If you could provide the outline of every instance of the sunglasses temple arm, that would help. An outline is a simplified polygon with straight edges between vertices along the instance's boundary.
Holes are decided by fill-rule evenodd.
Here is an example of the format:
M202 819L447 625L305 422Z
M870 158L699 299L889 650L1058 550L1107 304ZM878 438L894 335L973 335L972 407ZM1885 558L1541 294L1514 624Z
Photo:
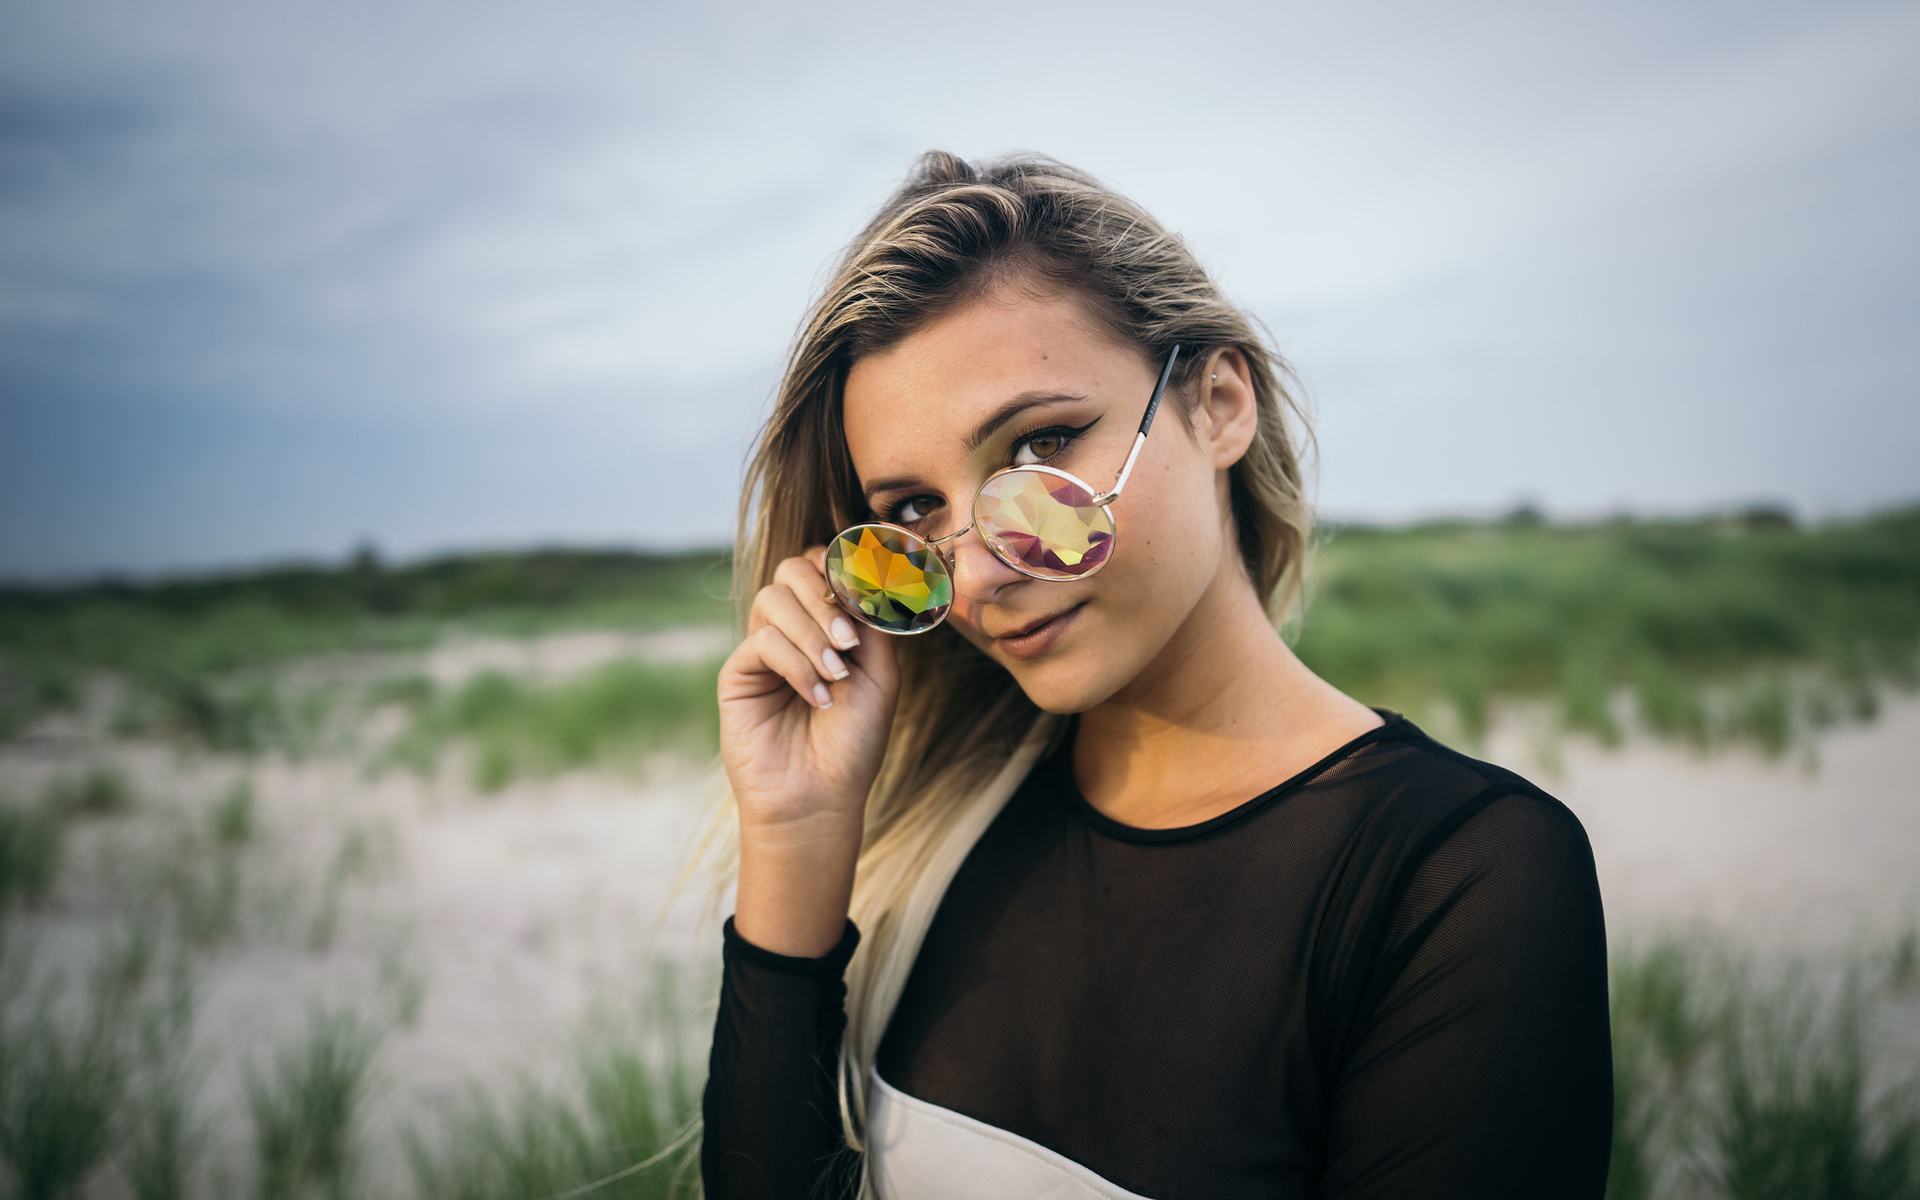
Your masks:
M1176 345L1169 354L1147 407L1133 445L1119 472L1113 487L1109 492L1093 498L1092 504L1103 506L1118 498L1124 488L1137 459L1146 441L1164 391L1182 347Z

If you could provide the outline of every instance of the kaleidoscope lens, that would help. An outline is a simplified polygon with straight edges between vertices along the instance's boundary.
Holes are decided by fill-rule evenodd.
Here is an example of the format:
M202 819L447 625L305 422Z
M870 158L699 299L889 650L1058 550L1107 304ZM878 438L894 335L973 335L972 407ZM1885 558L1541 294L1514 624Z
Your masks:
M1104 507L1093 503L1094 497L1084 484L1063 472L1043 466L1021 466L992 475L976 493L973 516L976 530L995 554L1017 570L1038 579L1061 580L1081 578L1101 568L1111 555L1116 529L1112 514Z
M946 616L954 597L951 577L940 555L920 537L892 525L863 523L841 531L828 546L824 571L835 596L854 616L882 631L899 634L919 633L938 625Z

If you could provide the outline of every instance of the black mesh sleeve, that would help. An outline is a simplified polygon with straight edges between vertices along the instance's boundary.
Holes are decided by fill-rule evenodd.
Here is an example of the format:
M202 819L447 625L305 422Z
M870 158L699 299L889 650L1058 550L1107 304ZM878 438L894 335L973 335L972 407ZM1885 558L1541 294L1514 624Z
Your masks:
M850 921L839 945L818 959L786 957L762 949L739 937L730 918L724 928L723 979L703 1106L702 1176L708 1200L785 1200L840 1195L849 1166L841 1130L834 1071L846 1018L844 972L860 937Z
M1410 871L1366 974L1358 1020L1335 1062L1324 1195L1330 1200L1553 1197L1597 1200L1604 1193L1611 1125L1611 1077L1603 917L1591 852L1579 823L1560 805L1537 795L1507 795L1479 808Z

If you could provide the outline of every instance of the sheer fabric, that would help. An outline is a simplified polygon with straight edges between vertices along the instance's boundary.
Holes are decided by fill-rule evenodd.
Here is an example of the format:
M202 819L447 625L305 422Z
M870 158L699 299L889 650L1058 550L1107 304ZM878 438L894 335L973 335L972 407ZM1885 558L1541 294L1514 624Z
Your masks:
M973 850L946 893L879 1052L878 1074L902 1093L1040 1144L1127 1191L1162 1200L1304 1197L1598 1197L1603 1193L1612 1115L1604 931L1590 848L1573 814L1518 776L1449 751L1391 713L1387 722L1285 783L1206 823L1177 830L1138 830L1106 819L1078 794L1065 750L1040 764ZM821 960L786 959L749 945L729 928L706 1108L703 1171L712 1200L844 1195L861 1168L841 1140L831 1071L844 1022L842 973L858 932Z

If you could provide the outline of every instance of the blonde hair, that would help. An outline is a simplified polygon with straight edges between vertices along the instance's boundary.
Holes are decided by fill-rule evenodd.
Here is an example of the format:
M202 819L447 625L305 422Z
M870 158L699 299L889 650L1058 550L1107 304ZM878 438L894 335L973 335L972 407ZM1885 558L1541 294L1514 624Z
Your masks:
M841 390L849 368L859 357L888 348L998 282L1017 280L1080 299L1110 332L1157 363L1176 343L1183 348L1168 397L1183 414L1195 403L1197 374L1213 350L1230 346L1245 357L1258 406L1258 432L1247 454L1229 470L1232 513L1246 573L1277 619L1298 602L1312 519L1288 416L1299 413L1288 387L1292 374L1245 313L1228 302L1184 244L1139 207L1085 174L1045 156L1017 155L975 165L942 151L922 155L901 187L850 245L798 333L775 402L746 473L735 560L742 611L782 561L869 516L842 431ZM869 797L851 913L864 938L848 970L848 1020L840 1067L842 1114L849 1145L861 1148L869 1076L885 1030L939 902L963 859L1061 726L1028 701L1010 675L947 626L896 641L902 683L888 751Z

